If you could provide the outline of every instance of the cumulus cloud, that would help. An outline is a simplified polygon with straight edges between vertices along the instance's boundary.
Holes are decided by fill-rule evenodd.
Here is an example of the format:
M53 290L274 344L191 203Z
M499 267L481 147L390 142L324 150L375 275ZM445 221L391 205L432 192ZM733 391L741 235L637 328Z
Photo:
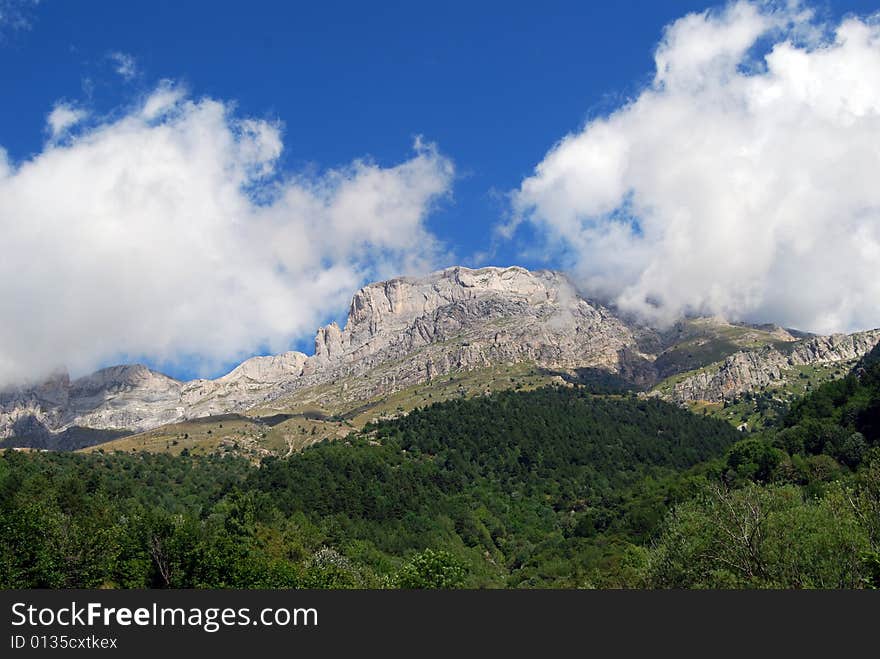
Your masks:
M109 53L109 57L114 65L114 69L124 80L131 80L137 76L138 72L137 64L135 59L132 55L119 51Z
M0 269L0 384L35 380L62 365L79 374L118 359L148 359L166 363L197 360L206 372L263 348L282 352L296 339L310 335L322 320L345 309L353 290L367 279L433 264L441 248L424 224L434 202L450 191L454 166L431 145L417 141L410 159L386 168L368 160L357 160L343 168L312 175L278 172L283 135L278 124L236 116L229 104L208 98L195 100L167 82L123 116L82 128L70 140L48 143L42 152L26 162L10 164L0 148L0 231L4 237Z
M513 194L514 222L531 222L547 240L547 248L562 254L585 290L660 324L682 313L722 314L730 318L770 321L821 332L880 326L880 184L880 19L849 17L836 24L824 23L800 3L761 3L740 1L718 10L688 15L668 26L655 53L656 74L652 84L615 112L589 120L582 129L561 139Z
M57 103L47 117L47 126L53 139L61 136L69 130L70 128L84 120L89 115L86 111L65 103Z

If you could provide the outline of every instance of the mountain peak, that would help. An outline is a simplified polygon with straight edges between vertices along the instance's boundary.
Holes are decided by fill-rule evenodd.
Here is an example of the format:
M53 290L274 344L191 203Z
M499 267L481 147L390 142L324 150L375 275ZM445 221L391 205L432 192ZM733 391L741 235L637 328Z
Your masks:
M521 299L533 305L556 298L561 288L573 289L565 276L560 273L549 271L532 272L519 266L471 268L455 266L420 277L401 277L366 285L353 296L344 332L349 346L357 346L368 342L379 333L399 331L417 319L448 305L475 299L482 296L495 295Z
M250 380L258 382L272 382L288 377L300 376L303 366L308 358L305 354L297 351L289 351L277 355L259 356L251 357L240 364L227 374L217 379L216 382L237 382L241 380Z

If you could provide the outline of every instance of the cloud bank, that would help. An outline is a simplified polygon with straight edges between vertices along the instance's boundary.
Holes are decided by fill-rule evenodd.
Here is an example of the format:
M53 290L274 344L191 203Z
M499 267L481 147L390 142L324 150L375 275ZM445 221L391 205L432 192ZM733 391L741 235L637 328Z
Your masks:
M434 265L440 248L424 224L433 204L450 190L454 166L431 145L417 141L410 159L388 168L363 159L325 173L292 175L277 171L283 145L281 127L268 121L236 117L230 105L210 98L193 99L172 83L164 83L129 111L108 121L74 127L73 117L56 108L49 119L52 132L68 131L63 141L50 140L39 154L24 163L11 163L0 147L0 232L4 257L0 261L0 385L35 380L62 366L80 374L117 359L147 359L166 364L200 362L206 373L263 348L276 352L287 349L292 340L311 334L323 319L346 308L351 292L365 280Z
M770 321L821 332L880 327L880 19L850 17L835 25L824 23L801 4L737 2L716 11L687 15L668 26L655 53L656 74L652 84L624 107L588 121L582 129L563 138L513 194L514 222L531 222L546 239L548 249L562 255L585 290L660 324L684 313L720 314L731 318Z

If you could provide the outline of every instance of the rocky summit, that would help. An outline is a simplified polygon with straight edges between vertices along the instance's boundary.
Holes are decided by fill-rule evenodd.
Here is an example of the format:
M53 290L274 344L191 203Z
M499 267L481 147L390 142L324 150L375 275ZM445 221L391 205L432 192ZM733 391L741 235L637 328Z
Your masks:
M403 277L364 286L353 297L344 329L333 323L317 331L313 356L297 352L250 358L225 375L213 380L178 381L141 365L114 366L75 380L62 373L37 386L13 388L0 392L0 437L10 442L68 448L106 440L104 433L140 432L170 423L222 414L241 413L301 393L334 385L350 406L433 381L449 373L472 371L499 365L525 364L542 371L575 377L585 371L605 373L633 387L677 402L722 400L726 397L785 380L791 368L817 363L851 362L867 352L880 340L880 331L822 337L797 335L777 327L736 324L719 319L688 319L662 331L642 326L581 295L562 272L530 271L519 267L471 269L456 266L419 278Z

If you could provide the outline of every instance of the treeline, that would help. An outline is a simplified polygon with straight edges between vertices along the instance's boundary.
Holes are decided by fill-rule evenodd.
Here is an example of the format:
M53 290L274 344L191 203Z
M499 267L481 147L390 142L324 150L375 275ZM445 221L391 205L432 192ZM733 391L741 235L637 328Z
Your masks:
M629 394L596 396L585 388L561 387L444 402L369 427L356 438L319 444L286 459L266 459L258 468L235 457L2 452L0 460L0 587L291 587L872 587L880 585L880 456L877 415L880 392L880 359L873 353L843 380L825 385L787 411L778 425L761 434L744 436L725 423Z

